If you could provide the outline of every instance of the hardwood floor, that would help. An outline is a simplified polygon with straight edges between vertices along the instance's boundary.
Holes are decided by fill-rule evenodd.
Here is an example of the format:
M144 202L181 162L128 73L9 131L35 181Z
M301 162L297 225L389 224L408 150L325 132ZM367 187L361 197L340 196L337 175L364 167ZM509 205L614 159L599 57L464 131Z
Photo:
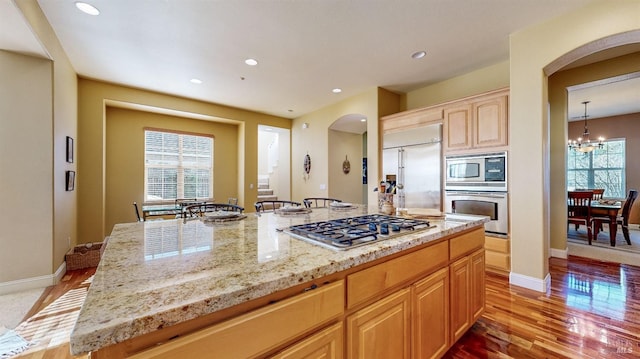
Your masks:
M546 293L540 293L514 286L509 286L507 278L488 273L486 280L486 310L484 315L446 355L446 358L622 358L640 357L640 267L604 262L578 257L570 257L566 260L554 258L550 259L551 289Z
M487 306L484 316L446 353L445 358L625 358L640 357L640 267L603 262L577 257L571 257L567 260L550 259L551 289L545 294L509 285L507 277L488 273L486 280L486 294ZM61 284L52 288L41 303L37 304L32 311L35 316L19 326L22 334L46 331L58 340L49 340L46 347L33 348L21 358L87 358L87 356L72 357L69 353L69 313L77 315L81 301L95 269L68 272ZM58 303L62 297L65 305Z

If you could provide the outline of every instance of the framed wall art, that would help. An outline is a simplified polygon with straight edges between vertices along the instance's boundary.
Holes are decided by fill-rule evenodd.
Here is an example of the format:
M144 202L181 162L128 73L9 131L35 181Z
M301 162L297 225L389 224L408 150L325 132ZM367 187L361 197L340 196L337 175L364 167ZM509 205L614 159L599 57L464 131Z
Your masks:
M75 187L75 171L66 171L66 191L73 191Z
M74 161L74 139L71 137L67 136L66 139L66 162L71 163L75 162Z

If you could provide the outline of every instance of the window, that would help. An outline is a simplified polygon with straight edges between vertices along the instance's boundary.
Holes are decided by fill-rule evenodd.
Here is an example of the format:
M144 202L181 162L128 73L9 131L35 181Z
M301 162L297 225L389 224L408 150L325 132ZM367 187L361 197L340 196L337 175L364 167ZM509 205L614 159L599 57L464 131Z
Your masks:
M605 141L603 148L586 153L570 150L568 155L567 174L567 186L569 190L580 188L605 188L604 197L613 198L623 198L626 196L625 169L626 158L625 151L625 139Z
M213 137L202 136L152 130L145 130L145 202L158 202L174 200L178 198L188 198L211 199L213 192Z

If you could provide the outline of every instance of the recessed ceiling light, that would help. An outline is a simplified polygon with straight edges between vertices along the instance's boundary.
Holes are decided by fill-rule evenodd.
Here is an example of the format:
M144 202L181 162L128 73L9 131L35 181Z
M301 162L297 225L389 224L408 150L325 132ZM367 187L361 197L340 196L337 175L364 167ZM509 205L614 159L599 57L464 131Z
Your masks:
M87 3L83 2L75 2L75 6L80 10L85 13L94 16L99 15L100 11L95 7Z
M410 56L414 59L420 59L427 55L425 51L417 51L419 52L415 52Z
M250 66L256 66L258 63L258 61L254 59L250 58L249 58L245 60L245 63Z
M339 88L336 88L332 89L332 92L338 94L336 93L340 93L343 91Z
M202 80L195 78L194 78L190 80L191 83L196 84L202 84Z

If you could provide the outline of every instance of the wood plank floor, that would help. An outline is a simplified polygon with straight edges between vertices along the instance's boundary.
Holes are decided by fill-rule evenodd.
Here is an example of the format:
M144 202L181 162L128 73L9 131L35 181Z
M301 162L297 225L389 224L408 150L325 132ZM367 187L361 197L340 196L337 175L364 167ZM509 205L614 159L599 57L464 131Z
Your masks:
M595 261L578 257L571 257L567 260L550 259L551 289L545 294L509 285L507 277L491 273L487 273L486 286L487 309L483 317L446 353L445 358L629 358L640 357L640 267ZM87 358L87 356L72 357L69 353L69 316L76 315L94 270L70 271L61 283L50 290L32 311L33 317L19 326L21 334L48 332L48 337L58 339L47 339L46 346L41 343L19 357L26 358ZM62 297L65 304L58 303Z

